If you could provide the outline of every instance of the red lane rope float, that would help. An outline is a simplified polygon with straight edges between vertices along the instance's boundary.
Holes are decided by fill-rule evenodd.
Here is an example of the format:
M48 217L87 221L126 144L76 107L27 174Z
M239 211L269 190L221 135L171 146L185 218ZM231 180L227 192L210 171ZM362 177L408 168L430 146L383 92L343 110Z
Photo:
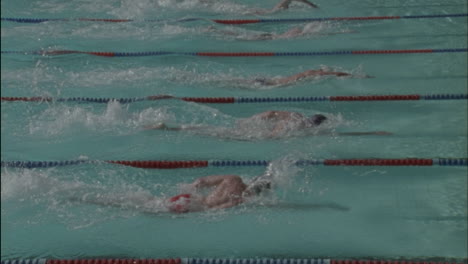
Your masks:
M221 57L254 57L271 56L275 56L275 52L197 52L196 55L199 56Z
M235 103L235 99L234 97L218 98L202 98L186 97L182 97L181 100L186 101L200 103Z
M123 104L126 103L132 103L144 101L151 101L172 99L200 103L227 103L225 104L234 103L297 103L334 101L332 102L346 101L350 102L363 101L410 101L427 100L431 101L436 100L468 100L468 94L442 94L422 95L414 94L412 95L379 95L357 96L323 96L301 97L222 97L176 97L169 95L156 95L144 97L130 98L94 98L82 97L62 98L40 97L1 97L1 102L15 102L19 101L30 102L40 102L45 101L85 103L101 103L118 102Z
M33 55L50 56L57 55L80 54L109 57L130 57L153 56L165 56L169 55L190 56L221 57L260 57L303 56L319 56L342 55L366 55L389 54L437 53L443 53L468 52L468 48L457 48L455 49L409 49L387 50L355 50L321 51L289 52L181 52L159 51L131 52L110 52L104 51L100 52L90 51L66 50L47 50L25 51L2 50L1 54Z
M98 56L107 57L112 57L116 56L116 54L112 52L85 52L85 54Z
M259 19L254 19L236 20L230 20L214 19L216 20L211 20L213 21L220 24L238 24L236 25L242 24L244 24L259 23L263 21Z
M55 260L41 259L24 259L2 260L0 264L467 264L467 260L454 258L436 257L438 259L444 260L439 262L431 261L426 261L422 259L408 259L388 260L384 260L376 258L372 260L350 260L344 259L338 260L317 258L313 259L294 259L290 258L286 259L276 258L278 259L268 258L251 258L247 259L239 258L228 258L224 259L220 258L198 258L154 259L68 259L70 260L62 259ZM435 259L434 256L431 260Z
M161 169L170 169L187 168L208 167L208 161L107 161L105 162L116 164L140 168Z
M445 14L423 15L399 16L377 16L355 17L333 17L311 18L295 18L265 19L232 19L228 20L224 19L215 19L210 21L223 24L240 24L261 23L284 22L301 22L324 21L350 21L357 20L361 21L370 20L384 20L407 19L418 19L437 18L460 17L464 17L468 16L468 13L459 13L457 14ZM39 23L52 21L57 22L83 21L98 22L111 22L113 23L124 22L187 22L203 20L209 20L204 18L194 18L172 19L117 19L95 18L24 18L2 17L0 21L5 21L21 23Z
M53 101L53 98L47 97L1 97L1 101L17 101L34 102L40 102L45 101L50 102L48 101Z
M97 164L108 163L134 167L140 168L157 169L172 169L187 168L210 167L245 167L268 166L271 160L218 160L172 161L148 160L144 161L136 160L132 161L124 160L106 160L102 161L96 160L65 160L63 161L1 161L1 167L18 168L46 168L67 166L87 164ZM412 158L410 159L318 159L296 160L294 164L298 166L317 166L321 165L328 166L445 166L468 166L468 158L440 158L430 159Z

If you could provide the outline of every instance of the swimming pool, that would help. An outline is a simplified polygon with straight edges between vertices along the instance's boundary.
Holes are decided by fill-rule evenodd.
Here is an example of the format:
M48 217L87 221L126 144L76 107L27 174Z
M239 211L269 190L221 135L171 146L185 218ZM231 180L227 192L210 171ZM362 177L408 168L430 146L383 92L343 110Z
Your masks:
M467 158L467 100L417 101L256 103L248 104L200 104L178 100L163 100L121 104L113 102L107 104L8 102L1 103L1 160L40 161L61 160L274 160L279 185L274 194L254 203L227 210L175 215L156 207L143 212L131 202L122 207L103 206L75 201L85 197L131 201L149 196L169 197L178 193L177 184L210 174L236 174L248 179L264 172L264 166L209 167L171 170L148 170L105 163L95 163L40 169L2 168L1 213L1 259L29 258L154 257L308 258L312 257L355 258L369 257L396 258L467 258L467 166L442 167L294 166L292 160L305 159L430 158ZM207 57L180 55L107 58L82 54L52 56L1 54L1 96L100 97L122 98L166 94L183 97L276 97L407 94L467 94L466 52L443 53L274 57ZM171 51L176 52L282 52L350 50L449 49L466 48L467 17L447 18L325 22L309 25L309 33L294 39L250 40L244 37L264 32L284 32L296 25L306 27L306 23L270 23L224 26L204 20L177 22L168 20L192 17L215 19L253 18L242 13L252 6L267 8L275 5L275 0L256 3L241 1L207 3L196 1L68 1L1 1L1 17L169 19L165 22L104 23L95 21L53 21L36 24L24 24L2 21L2 50L77 50L103 52ZM266 17L274 18L420 15L468 13L465 1L361 1L357 3L333 0L317 2L319 10L303 9L299 4L286 11ZM257 130L228 134L237 120L267 110L295 111L308 115L321 113L330 118L325 135L288 134L279 139L267 139ZM239 83L240 79L285 77L305 70L319 68L352 73L352 78L312 77L291 85L276 87ZM158 122L213 126L228 128L217 132L163 131L143 129ZM387 131L394 135L342 136L336 132ZM218 30L235 31L240 37L225 35Z

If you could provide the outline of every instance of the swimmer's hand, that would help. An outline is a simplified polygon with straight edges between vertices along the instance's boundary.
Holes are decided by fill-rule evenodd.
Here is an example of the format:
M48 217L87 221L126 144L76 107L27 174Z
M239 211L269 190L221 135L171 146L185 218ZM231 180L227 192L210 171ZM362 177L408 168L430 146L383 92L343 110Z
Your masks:
M314 8L319 8L319 7L311 2L310 2L306 0L297 0L295 1L301 2L310 6Z

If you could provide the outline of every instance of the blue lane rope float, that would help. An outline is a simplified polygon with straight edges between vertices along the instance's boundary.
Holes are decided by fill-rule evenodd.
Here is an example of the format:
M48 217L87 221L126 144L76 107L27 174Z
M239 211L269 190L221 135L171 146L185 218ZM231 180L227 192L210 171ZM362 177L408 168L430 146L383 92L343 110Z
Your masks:
M102 258L98 259L51 259L29 260L2 260L0 264L467 264L467 259L455 259L447 260L447 258L441 257L436 257L439 259L443 259L443 262L439 262L433 261L434 257L427 260L422 258L416 259L404 259L400 258L396 260L385 260L380 258L364 259L325 259L321 258L303 259L257 258L181 258L159 259L106 259Z
M189 168L212 167L265 167L272 161L266 160L180 160L176 161L160 160L73 160L66 160L64 161L1 161L1 167L6 168L25 168L29 169L36 168L44 168L59 167L86 164L114 164L139 168L156 169L170 169ZM409 159L319 159L297 160L293 163L298 166L390 166L468 166L468 158L438 158L430 159L413 158Z
M342 55L366 55L389 54L405 54L428 53L449 53L468 52L468 48L448 48L446 49L408 49L386 50L352 50L330 51L318 51L296 52L182 52L160 51L132 52L93 51L63 50L42 50L24 51L2 50L1 54L35 55L46 56L68 55L73 54L80 54L104 57L131 57L154 56L164 56L168 55L191 56L216 57L263 57L300 56L319 56Z
M32 23L36 24L46 22L70 22L74 21L95 22L120 23L131 22L189 22L202 20L206 20L222 24L235 24L268 23L296 23L320 21L351 21L382 20L414 19L423 19L446 18L464 17L468 16L468 13L458 13L456 14L444 14L400 16L375 16L353 17L333 17L311 18L291 18L269 19L216 19L194 18L172 19L123 19L101 18L26 18L6 17L2 17L0 21L20 23Z
M411 101L426 100L430 101L439 100L468 100L468 94L438 94L424 95L412 94L410 95L376 95L354 96L323 96L301 97L220 97L176 97L169 95L159 95L143 97L129 98L97 98L79 97L63 98L41 97L1 97L1 102L61 102L84 103L107 103L111 102L128 103L171 99L197 103L211 103L222 104L245 103L286 103L309 102L345 102L382 101Z

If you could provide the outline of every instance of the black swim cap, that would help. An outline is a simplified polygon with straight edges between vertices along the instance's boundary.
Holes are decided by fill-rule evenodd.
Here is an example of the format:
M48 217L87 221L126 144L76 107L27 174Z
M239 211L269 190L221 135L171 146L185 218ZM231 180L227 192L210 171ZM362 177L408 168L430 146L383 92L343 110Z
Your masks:
M316 114L312 116L309 119L309 121L315 125L319 125L325 121L326 119L327 121L327 117L321 114Z
M248 190L252 193L257 195L261 193L266 190L270 190L272 186L271 181L266 179L261 178L264 176L259 176L255 178L254 178L248 186L247 189Z
M257 193L257 195L261 193L265 190L270 190L271 188L271 183L269 182L262 182L260 183L256 183L255 185L251 186L251 190L253 190L256 195Z

